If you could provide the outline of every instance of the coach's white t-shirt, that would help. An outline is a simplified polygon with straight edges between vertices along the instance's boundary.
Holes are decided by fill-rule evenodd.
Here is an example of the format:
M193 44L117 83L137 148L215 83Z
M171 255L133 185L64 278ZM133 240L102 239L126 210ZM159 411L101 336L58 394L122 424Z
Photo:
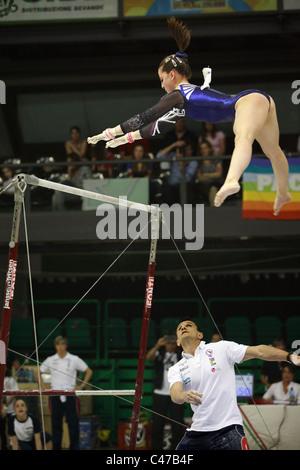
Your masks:
M84 361L77 356L67 352L67 354L62 358L57 354L50 356L44 361L40 367L40 373L51 372L51 388L54 390L74 390L76 383L77 371L85 372L87 370L88 366Z
M228 341L222 341L207 344L203 341L201 341L193 356L183 352L181 360L169 369L168 377L170 389L175 382L182 382L184 391L193 390L197 391L203 395L201 405L190 405L194 413L191 427L187 430L205 432L218 430L230 425L237 424L242 425L242 420L240 412L237 405L234 364L242 361L248 346Z

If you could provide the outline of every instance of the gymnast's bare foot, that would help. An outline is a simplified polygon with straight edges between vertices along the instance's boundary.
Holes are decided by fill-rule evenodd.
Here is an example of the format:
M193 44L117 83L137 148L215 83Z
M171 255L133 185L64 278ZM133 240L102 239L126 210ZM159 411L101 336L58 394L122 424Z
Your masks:
M231 183L225 183L220 189L217 193L214 200L214 206L217 207L221 206L221 205L227 197L238 192L240 190L240 186L238 182L235 182Z
M282 206L292 200L292 196L288 193L285 195L281 195L277 194L274 204L273 211L274 216L277 216L279 213Z

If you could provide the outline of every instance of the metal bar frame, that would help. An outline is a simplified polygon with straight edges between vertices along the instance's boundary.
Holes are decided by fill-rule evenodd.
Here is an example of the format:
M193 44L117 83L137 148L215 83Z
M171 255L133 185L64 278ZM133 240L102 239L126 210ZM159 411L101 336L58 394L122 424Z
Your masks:
M37 178L33 175L20 174L14 179L15 193L15 204L11 240L9 244L9 257L6 281L0 340L0 403L2 403L2 396L10 394L21 395L21 393L25 395L77 395L78 391L71 392L51 391L28 391L4 392L3 387L6 368L6 362L10 325L17 262L18 242L19 227L24 193L20 188L26 188L27 184L35 186L39 186L97 200L108 203L130 207L134 206L135 209L151 213L151 241L144 306L136 384L135 388L129 449L135 449L136 443L140 411L147 345L149 325L152 302L156 256L157 242L161 220L161 213L160 209L154 206L141 204L96 193ZM120 391L119 395L125 392Z

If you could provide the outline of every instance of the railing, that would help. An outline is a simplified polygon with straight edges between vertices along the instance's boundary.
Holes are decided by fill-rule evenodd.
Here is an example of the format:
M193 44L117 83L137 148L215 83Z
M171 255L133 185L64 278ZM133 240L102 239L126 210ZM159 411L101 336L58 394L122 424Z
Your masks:
M93 161L87 160L70 162L62 161L55 161L53 157L45 157L46 161L31 162L9 163L14 160L9 160L0 164L0 169L9 167L19 173L21 172L35 174L35 172L46 167L55 169L48 177L43 176L44 179L50 179L55 177L57 182L62 182L67 179L67 175L64 171L68 165L77 166L87 166L92 167L100 165L113 165L115 170L121 165L133 164L137 162L135 159L123 160L119 154L115 154L114 160L101 160ZM199 156L163 158L157 159L150 153L151 158L137 160L138 162L151 164L155 167L152 177L150 179L151 183L155 185L156 188L154 192L156 197L163 187L167 182L168 171L164 171L160 169L161 163L167 163L196 161L199 162L206 160L227 162L231 159L231 155L213 156L205 157ZM182 206L187 203L187 185L184 171L181 171L180 194L180 203ZM127 178L126 172L117 170L117 174L112 178L105 178L101 172L93 173L92 179L104 179L108 180L122 178ZM26 199L28 210L34 209L34 205L31 200L31 191L26 191ZM7 208L7 198L4 202L0 195L0 210ZM300 153L296 152L286 153L287 158L294 157L300 157ZM43 207L41 199L40 206L45 210L51 210L51 203ZM253 154L253 157L260 158L267 158L262 154ZM223 180L226 172L226 168L223 168ZM195 176L195 184L197 185L197 179ZM239 196L236 195L235 204ZM0 194L2 188L0 182ZM149 203L157 203L156 200ZM37 210L40 204L37 203Z
M0 169L9 167L17 173L23 172L33 174L46 167L54 169L43 179L50 179L56 177L59 183L68 178L65 172L66 167L70 165L79 167L86 166L92 167L100 165L113 165L116 175L112 178L105 178L101 172L94 172L92 178L95 179L115 179L127 177L126 171L118 171L118 167L138 162L134 159L126 160L121 159L120 155L116 154L114 160L103 160L91 161L87 160L70 162L62 161L56 161L52 158L44 157L48 161L28 162L24 162L13 163L13 160L8 160L0 164ZM212 156L207 157L197 156L184 157L180 158L175 156L172 158L154 158L151 153L151 158L137 160L141 163L147 163L154 166L153 176L149 180L156 185L156 194L161 190L162 186L166 183L168 172L160 169L161 163L167 163L196 161L199 162L206 160L228 162L232 155ZM187 188L185 176L185 172L181 171L180 196L180 200L181 206L187 202ZM30 191L26 191L28 211L32 208ZM7 197L5 202L1 200L1 193L0 195L0 208L4 209L7 203ZM286 157L299 157L300 153L287 153ZM253 157L262 158L267 158L262 154L254 154ZM197 180L195 177L195 182L197 185ZM2 190L0 182L0 192ZM222 170L226 173L226 169ZM48 210L52 209L48 206Z

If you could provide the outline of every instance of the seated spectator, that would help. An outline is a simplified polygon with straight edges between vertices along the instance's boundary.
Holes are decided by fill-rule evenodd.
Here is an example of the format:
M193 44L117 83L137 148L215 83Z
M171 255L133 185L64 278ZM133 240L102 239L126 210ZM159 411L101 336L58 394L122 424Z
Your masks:
M35 162L40 165L34 169L34 174L39 178L44 179L55 182L60 182L60 180L63 170L55 165L55 158L51 156L47 157L41 157ZM44 209L51 210L53 191L48 188L45 188L41 186L37 186L32 188L30 195L31 205L31 210L39 210Z
M1 450L8 450L6 430L7 426L7 421L11 415L14 411L15 395L9 396L3 396L3 402L1 410L0 419L0 430L1 446ZM3 387L3 391L14 391L19 390L18 384L15 379L11 374L10 369L10 362L8 360L5 374Z
M96 144L90 144L90 153L91 161L103 161L105 160L110 161L114 160L114 154L110 150L105 148L105 144L103 142L99 142ZM101 163L92 165L91 169L93 174L99 174L106 178L114 178L114 165L109 163Z
M184 141L188 140L191 143L194 155L196 155L197 147L197 137L195 133L191 131L186 127L185 118L183 117L176 122L171 131L167 132L164 137L162 144L162 148L166 148L173 143L180 141Z
M300 403L300 385L293 381L295 372L292 364L286 363L282 369L282 380L279 382L273 383L268 389L263 396L263 400L267 403L272 403L275 401L282 402L291 403L291 389L293 392L294 400L294 404Z
M186 203L193 204L195 200L195 177L198 165L198 162L194 160L189 160L186 162L180 161L172 161L169 176L166 183L163 188L162 193L162 198L164 202L170 205L180 202L182 175L184 175L185 179L187 199ZM193 156L193 143L187 140L188 141L178 141L159 151L156 158L168 158L172 160L176 158L187 158Z
M181 140L176 140L172 142L165 146L157 153L156 158L163 159L163 158L168 159L170 159L170 155L173 153L175 157L176 150L186 146L186 142L187 141L179 139ZM164 161L160 163L160 168L162 171L166 171L171 169L171 163L167 161Z
M207 141L203 141L199 146L200 156L207 157L207 160L200 160L196 178L197 182L197 192L210 206L214 206L214 199L216 194L222 185L223 183L223 177L222 179L223 169L222 162L215 160L208 159L211 156L213 156L213 148L211 144Z
M5 190L5 192L1 194L1 206L5 209L10 210L14 205L14 195L15 189L12 185L9 189L8 187L9 185L12 181L15 175L14 169L7 167L3 168L2 168L1 174L0 183L2 182L2 187L0 188L1 190Z
M79 157L75 154L72 154L67 157L69 164L67 168L67 173L66 177L62 182L62 184L79 188L83 188L83 180L87 179L92 177L92 173L91 168L87 165L76 165L72 164L80 161ZM81 204L81 199L79 196L70 194L55 190L52 199L52 211L58 211L65 210L71 206L79 209Z
M47 157L43 157L39 158L36 162L39 166L34 169L34 174L39 178L43 179L54 180L54 175L59 175L63 170L57 166L55 162L55 158L53 156L49 156Z
M216 332L212 334L210 341L212 343L218 342L222 340L222 336L217 332Z
M86 139L81 139L81 135L80 130L78 127L74 126L70 128L70 140L66 141L65 144L65 151L67 156L71 155L72 154L76 154L83 161L87 154L87 143Z
M261 375L260 379L263 384L268 388L274 383L279 382L282 377L282 368L285 363L281 362L274 362L264 361L261 371ZM280 338L276 338L271 345L279 349L285 350L286 346L284 340Z
M3 187L3 189L4 189L8 187L8 186L12 181L15 175L15 173L13 169L8 167L4 167L6 168L2 168ZM14 186L10 187L12 188L7 189L6 194L14 195Z
M130 143L129 142L125 144L118 147L118 152L122 160L131 159L131 158L136 142ZM139 140L139 144L143 145L147 153L150 153L150 146L149 139L145 138Z
M221 131L219 131L214 123L203 122L203 126L202 133L198 141L200 145L204 141L209 141L213 148L213 154L217 156L225 155L226 151L226 139L225 134Z
M151 160L149 163L143 162L139 162L139 160L148 159L150 160L149 155L147 153L145 147L141 144L137 142L133 148L131 159L136 161L136 163L127 163L127 169L128 177L151 177L152 171L152 165Z
M8 426L8 434L11 439L12 445L12 450L43 450L44 448L42 443L43 441L44 434L41 430L41 426L39 420L28 412L28 408L25 401L21 398L17 398L15 402L14 409L15 412L9 417ZM52 450L52 437L47 433L45 433L46 443L46 450Z

